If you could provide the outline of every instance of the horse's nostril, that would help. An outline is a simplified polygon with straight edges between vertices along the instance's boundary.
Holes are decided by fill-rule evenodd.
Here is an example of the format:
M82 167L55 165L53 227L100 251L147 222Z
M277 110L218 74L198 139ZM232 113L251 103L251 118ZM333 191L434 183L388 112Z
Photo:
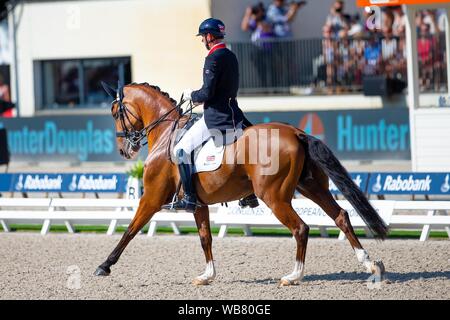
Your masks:
M124 153L122 149L120 149L119 152L121 156L124 156Z

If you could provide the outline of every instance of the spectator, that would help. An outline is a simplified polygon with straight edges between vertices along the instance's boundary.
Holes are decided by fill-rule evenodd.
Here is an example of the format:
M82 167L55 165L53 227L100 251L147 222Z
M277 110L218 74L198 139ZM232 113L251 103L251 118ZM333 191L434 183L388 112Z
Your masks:
M366 64L364 71L364 75L375 75L379 73L379 69L382 64L381 46L377 36L371 36L368 41L365 48L364 52L364 56Z
M354 36L350 44L351 69L352 76L354 80L354 85L362 85L362 81L364 68L365 64L364 54L364 50L366 41L364 38L365 33L359 33Z
M405 15L401 6L395 6L391 8L394 16L394 22L393 20L392 30L393 36L398 37L404 37L405 33L406 25L406 15Z
M382 56L383 60L385 74L390 78L394 78L395 74L395 66L396 62L395 60L397 55L398 47L398 40L393 37L393 32L392 28L385 27L383 30L383 38L381 41Z
M420 84L422 90L430 89L431 84L431 80L433 76L433 58L432 60L433 42L430 33L430 24L422 23L419 27L420 30L418 42L418 51L420 71Z
M438 33L439 29L438 30L438 25L436 17L436 11L434 10L425 10L424 9L423 14L422 22L429 25L429 34L431 35L435 35Z
M437 9L436 12L436 19L439 33L440 32L445 32L446 26L445 28L446 22L446 10L444 9Z
M255 79L256 83L253 83L253 86L267 88L272 87L275 85L273 80L276 73L272 50L273 44L270 40L275 37L272 26L266 19L266 11L262 2L247 8L241 23L241 29L244 31L252 31L251 40L256 46L250 49L250 57L257 74Z
M260 2L256 5L247 8L244 16L241 23L241 29L244 31L252 31L251 39L253 43L261 40L265 40L272 39L274 36L272 25L267 21L265 9L263 3Z
M324 62L326 66L326 82L327 86L330 90L334 87L335 81L335 77L336 61L335 57L337 49L336 46L336 41L333 40L333 34L332 36L331 26L325 25L323 30L323 34L324 38L322 43L323 47ZM332 91L327 93L333 93Z
M344 2L341 0L337 0L332 6L330 10L331 11L327 18L323 31L325 32L331 29L331 33L333 38L342 38L346 36L349 29L349 25L347 20L344 14Z
M351 65L353 61L351 56L350 43L350 39L347 37L338 42L337 41L338 48L337 46L338 51L337 52L338 54L336 58L337 66L336 75L337 79L337 94L345 90L345 86L349 87L351 84L352 75L351 69Z
M364 29L361 23L360 22L360 15L358 14L354 14L356 15L351 16L349 20L350 22L349 30L348 32L348 36L353 37L359 37L363 35L364 31Z
M400 39L398 43L398 49L397 49L395 57L390 61L394 64L394 68L395 76L398 79L402 78L406 81L407 72L406 51L406 42L404 39Z
M391 9L394 17L392 27L392 36L395 38L389 41L396 41L396 48L393 56L389 58L390 53L388 54L384 53L384 59L389 61L386 66L389 70L386 72L391 72L392 76L396 78L404 78L406 75L406 40L405 36L406 26L406 16L403 10L402 6L392 6ZM387 36L385 33L386 40L391 38L390 32ZM390 46L386 42L385 46Z
M383 59L384 61L388 61L394 57L397 50L397 39L393 38L393 32L392 28L385 27L383 30L383 38L381 42Z
M272 4L268 6L267 15L268 21L273 24L274 32L277 37L282 38L292 38L292 32L290 26L290 24L294 19L299 9L307 3L304 1L296 2L292 2L289 6L285 6L285 0L274 0Z
M0 102L6 102L6 104L5 105L10 103L11 102L10 95L10 89L8 85L4 81L3 75L1 73L0 76ZM13 110L12 108L7 110L0 115L2 117L9 117L7 118L13 117Z
M391 8L389 7L383 7L382 14L382 29L378 31L388 30L393 28L394 20L395 20L395 16Z
M431 59L432 42L430 36L430 27L428 24L422 23L420 26L420 35L418 41L418 54L421 62L425 64L426 63Z
M417 12L415 20L416 29L417 35L420 35L421 29L420 31L421 26L423 23L424 14L423 11L418 11L420 12Z

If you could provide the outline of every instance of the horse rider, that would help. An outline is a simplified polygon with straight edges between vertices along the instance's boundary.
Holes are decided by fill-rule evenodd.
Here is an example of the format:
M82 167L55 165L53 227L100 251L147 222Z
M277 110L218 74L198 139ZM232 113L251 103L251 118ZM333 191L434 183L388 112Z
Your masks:
M234 53L227 49L224 42L225 26L223 22L217 19L209 18L200 24L197 36L202 36L202 41L209 52L205 60L203 72L203 87L195 92L187 88L183 93L184 98L192 101L195 105L204 104L204 114L185 134L173 149L176 157L184 191L184 198L170 205L172 209L194 212L197 205L196 194L192 179L193 167L191 160L192 151L218 132L221 134L221 138L227 140L228 134L238 132L251 125L239 107L236 99L239 83L238 61ZM255 194L240 200L240 205L254 207L259 206ZM233 143L236 138L236 133L231 141L224 144Z

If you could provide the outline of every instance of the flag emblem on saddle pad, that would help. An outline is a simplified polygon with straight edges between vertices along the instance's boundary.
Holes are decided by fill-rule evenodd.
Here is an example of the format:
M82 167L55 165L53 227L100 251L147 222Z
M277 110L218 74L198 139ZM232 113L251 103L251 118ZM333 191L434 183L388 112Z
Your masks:
M209 155L208 157L207 155L206 161L210 162L208 161L214 161L215 159L215 155Z

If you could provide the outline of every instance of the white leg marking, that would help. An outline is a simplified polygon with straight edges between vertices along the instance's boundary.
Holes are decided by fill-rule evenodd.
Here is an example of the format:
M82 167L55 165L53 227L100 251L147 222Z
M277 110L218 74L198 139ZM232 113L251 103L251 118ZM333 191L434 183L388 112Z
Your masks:
M197 280L204 281L209 281L214 280L214 279L216 275L215 269L213 261L209 261L206 266L205 272L201 275L196 278Z
M281 282L286 281L290 283L293 283L299 281L303 278L304 269L304 265L302 262L298 261L296 261L294 267L294 269L292 273L283 277L282 276Z
M354 248L358 261L361 263L366 267L367 271L367 272L371 273L372 267L372 263L370 260L370 258L366 250L362 249L358 249Z

